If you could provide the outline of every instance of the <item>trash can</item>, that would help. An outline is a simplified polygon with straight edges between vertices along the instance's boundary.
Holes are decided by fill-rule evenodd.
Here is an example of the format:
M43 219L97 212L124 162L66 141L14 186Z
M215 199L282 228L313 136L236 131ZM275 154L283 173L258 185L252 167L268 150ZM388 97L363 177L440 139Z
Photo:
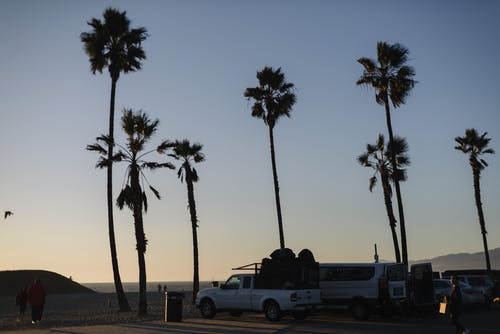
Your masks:
M165 312L165 322L181 322L182 320L183 303L184 293L182 292L170 291L166 291Z

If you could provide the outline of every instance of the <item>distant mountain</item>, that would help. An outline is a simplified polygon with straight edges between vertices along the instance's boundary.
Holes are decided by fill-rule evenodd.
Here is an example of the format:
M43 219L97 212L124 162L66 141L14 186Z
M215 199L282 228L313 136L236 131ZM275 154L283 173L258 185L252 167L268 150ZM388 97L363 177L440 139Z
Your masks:
M93 293L96 292L75 282L59 274L53 272L41 270L15 270L13 271L0 271L0 296L15 296L19 290L25 286L30 286L35 279L40 279L48 295L53 294Z
M417 263L431 262L434 271L442 272L446 270L475 269L486 269L484 252L478 252L476 253L462 253L445 255L430 259L413 261L410 261L410 265ZM489 251L491 265L491 269L500 270L500 247Z

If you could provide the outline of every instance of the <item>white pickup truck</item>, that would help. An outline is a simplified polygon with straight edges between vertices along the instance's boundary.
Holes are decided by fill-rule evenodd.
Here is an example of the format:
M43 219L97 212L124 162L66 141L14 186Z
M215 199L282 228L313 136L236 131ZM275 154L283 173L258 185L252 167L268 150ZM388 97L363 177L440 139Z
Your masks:
M213 318L217 311L228 311L234 315L240 315L243 311L264 312L267 319L271 321L278 321L284 314L290 314L297 319L304 319L308 313L312 311L314 307L321 304L320 289L301 289L297 290L277 289L259 289L254 288L255 274L234 274L226 282L219 287L205 289L199 292L196 299L196 306L200 309L201 315L205 318Z

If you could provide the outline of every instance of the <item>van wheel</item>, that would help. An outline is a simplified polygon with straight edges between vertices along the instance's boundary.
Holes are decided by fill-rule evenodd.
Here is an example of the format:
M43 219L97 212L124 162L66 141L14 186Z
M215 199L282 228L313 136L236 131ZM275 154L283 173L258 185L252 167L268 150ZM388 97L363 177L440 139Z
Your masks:
M201 301L200 307L200 311L203 318L210 319L214 318L216 311L215 305L213 303L210 299L205 299Z
M276 302L272 301L270 301L265 304L264 310L266 318L270 321L275 322L279 321L281 317L281 311L279 306Z
M365 320L367 319L369 314L368 309L365 303L361 302L355 302L351 307L351 312L354 319L359 320Z

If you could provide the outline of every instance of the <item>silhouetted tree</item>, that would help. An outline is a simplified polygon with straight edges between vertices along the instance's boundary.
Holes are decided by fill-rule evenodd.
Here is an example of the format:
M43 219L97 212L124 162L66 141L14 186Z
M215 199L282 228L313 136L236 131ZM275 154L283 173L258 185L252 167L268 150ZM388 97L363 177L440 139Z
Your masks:
M281 67L275 70L271 67L266 67L257 73L257 78L259 82L259 86L245 89L244 95L248 101L253 100L252 111L252 116L258 118L262 119L269 129L270 149L274 183L275 196L278 220L280 247L285 248L284 236L280 202L279 191L279 187L276 164L274 138L273 130L279 118L283 116L289 117L296 100L296 96L293 91L294 84L286 82L284 73L281 72Z
M373 87L376 93L375 97L377 103L385 107L387 125L389 137L389 142L393 142L394 138L391 121L390 108L389 99L395 108L397 108L404 104L409 93L416 83L414 79L415 71L411 66L406 65L409 51L403 46L397 43L392 45L385 42L377 42L377 61L367 58L361 58L357 61L365 67L362 75L355 84L360 85ZM401 232L402 256L403 263L408 264L407 241L403 205L400 188L397 178L394 183L396 192ZM395 157L391 156L391 162L394 172L397 173L397 165Z
M143 111L134 112L130 109L124 109L122 119L122 127L127 136L127 142L126 146L118 145L120 149L113 157L113 161L118 162L122 161L127 163L126 180L124 186L117 199L117 205L121 210L126 205L133 213L136 241L136 247L138 255L139 275L139 315L147 315L146 284L146 267L144 254L146 252L147 240L145 236L142 211L147 212L148 205L146 193L144 190L144 182L148 183L143 170L148 169L152 170L160 168L176 168L170 163L162 163L147 161L144 158L155 150L144 152L145 146L153 134L156 132L159 121L157 120L151 121ZM87 146L88 150L100 152L101 158L97 166L104 168L110 164L107 154L107 149L100 145L99 142L107 143L109 148L110 141L109 137L102 136L97 138L98 143L91 145ZM165 141L155 149L160 153L171 147L169 141ZM159 192L150 185L149 187L156 197L160 199Z
M176 141L173 146L173 154L168 154L172 157L182 162L177 174L181 182L186 181L188 197L188 202L192 228L194 269L193 280L193 294L192 303L195 303L196 296L199 290L199 266L198 243L197 231L198 225L198 220L196 210L196 205L194 195L194 183L198 182L199 178L196 170L192 165L192 163L202 163L205 159L204 154L201 152L203 145L197 143L191 144L187 138L181 141Z
M145 53L141 46L147 35L145 28L131 29L129 20L125 11L121 12L117 9L107 8L103 14L104 21L94 18L86 23L93 29L91 31L81 33L80 38L84 45L84 49L89 58L92 73L101 72L107 67L111 78L111 88L108 136L112 144L114 136L114 117L116 86L121 72L126 73L141 69L141 61L146 58ZM120 311L129 311L130 308L123 289L120 277L114 232L113 211L112 174L112 166L113 146L108 146L108 158L110 162L107 168L107 190L108 224L112 265L115 285Z
M475 128L465 130L465 136L455 138L455 142L458 144L455 149L469 155L469 163L472 169L473 177L473 182L475 199L483 241L484 250L487 270L491 270L490 260L486 234L485 221L482 207L480 185L480 181L481 171L489 164L481 157L485 154L495 154L494 150L488 147L491 138L486 137L488 132L486 132L479 136Z
M404 138L395 137L394 143L386 145L383 134L379 134L377 141L375 145L367 144L365 152L357 158L358 162L363 166L374 169L374 175L370 178L369 189L371 193L377 182L377 176L379 174L382 184L383 195L392 235L396 261L400 264L401 260L399 245L396 230L396 219L394 215L392 204L392 188L390 184L393 180L395 176L392 171L392 165L390 161L391 151L394 151L398 168L398 177L400 181L406 180L406 171L403 167L408 166L410 162L407 155L408 147Z

